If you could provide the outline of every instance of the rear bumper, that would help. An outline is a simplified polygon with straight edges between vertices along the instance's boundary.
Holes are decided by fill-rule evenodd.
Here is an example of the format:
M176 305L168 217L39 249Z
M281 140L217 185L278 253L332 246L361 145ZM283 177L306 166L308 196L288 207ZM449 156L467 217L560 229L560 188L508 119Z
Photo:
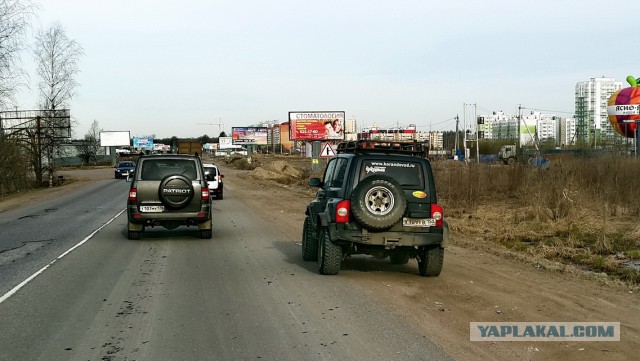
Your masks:
M441 228L432 227L429 232L407 231L389 231L373 232L362 229L355 229L351 228L346 224L329 224L329 230L330 238L336 242L345 241L353 243L376 246L382 246L386 248L427 246L438 245L445 248L448 235L447 225Z
M209 204L203 205L199 212L182 212L178 211L160 212L139 212L137 204L128 204L127 209L128 221L133 224L148 225L162 225L162 223L179 223L185 225L198 225L212 221L211 207Z
M218 187L215 189L209 189L211 194L214 195L224 194L223 193L223 186L221 182Z

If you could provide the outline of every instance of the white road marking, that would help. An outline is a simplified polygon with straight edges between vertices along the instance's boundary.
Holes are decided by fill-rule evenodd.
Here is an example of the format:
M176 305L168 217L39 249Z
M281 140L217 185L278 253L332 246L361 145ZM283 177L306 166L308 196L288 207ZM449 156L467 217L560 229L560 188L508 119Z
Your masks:
M0 298L0 304L5 301L27 284L34 279L57 261L61 259L86 242L94 236L98 232L103 228L109 224L123 213L127 209L123 209L116 215L104 224L98 228L80 242L69 249L38 271L16 286Z

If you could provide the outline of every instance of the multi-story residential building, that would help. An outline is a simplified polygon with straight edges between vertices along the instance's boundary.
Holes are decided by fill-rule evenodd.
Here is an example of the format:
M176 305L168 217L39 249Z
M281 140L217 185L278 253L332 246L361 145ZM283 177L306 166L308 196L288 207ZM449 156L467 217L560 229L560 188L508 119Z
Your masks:
M617 136L613 128L608 121L607 106L608 100L615 91L622 89L624 83L620 82L616 82L614 78L600 77L602 78L592 78L588 81L578 82L575 88L575 105L576 133L577 143L584 143L596 146L600 144L613 141Z
M345 120L345 124L344 129L345 140L352 141L357 139L357 122L355 118L350 118L352 119Z
M537 112L533 114L536 124L536 132L537 140L542 143L547 143L557 145L559 141L560 123L560 118L554 115L538 113Z
M481 115L477 117L477 128L479 139L489 139L508 138L508 136L499 125L509 121L509 119L513 117L505 115L502 111L498 112L493 111L491 115ZM512 121L515 122L517 118L513 118ZM512 136L515 138L515 132ZM496 127L494 132L494 126Z
M572 146L576 144L576 118L560 118L560 129L559 144L561 147Z
M444 136L443 132L439 131L430 131L428 134L428 142L430 149L435 149L439 150L443 149L444 145Z
M534 140L547 143L551 143L555 145L568 145L570 140L575 138L575 122L565 122L566 119L552 114L545 114L538 112L532 112L528 114L512 115L507 115L502 112L493 112L492 114L478 116L478 135L480 139L512 140L516 142L518 138L521 145L533 144ZM567 141L561 141L563 131L570 136Z

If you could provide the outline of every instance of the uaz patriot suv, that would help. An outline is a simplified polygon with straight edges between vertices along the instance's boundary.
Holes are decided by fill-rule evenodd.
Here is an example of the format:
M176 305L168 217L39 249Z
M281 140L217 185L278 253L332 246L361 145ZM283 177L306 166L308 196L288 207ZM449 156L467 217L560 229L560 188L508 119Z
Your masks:
M412 142L361 141L338 143L337 155L329 160L323 179L311 178L308 185L319 188L316 198L308 204L302 233L302 258L307 261L318 261L318 273L331 275L339 272L342 260L351 254L366 254L382 258L389 257L392 264L407 264L410 258L417 258L420 276L438 276L442 270L447 229L442 207L437 204L436 189L430 163L425 157L421 144Z
M210 196L206 178L201 159L197 156L185 155L144 155L139 158L135 172L132 177L126 177L131 183L127 204L128 224L128 239L139 239L140 233L147 227L161 226L167 229L171 230L183 225L190 226L197 226L200 232L200 237L208 239L212 238L212 210Z

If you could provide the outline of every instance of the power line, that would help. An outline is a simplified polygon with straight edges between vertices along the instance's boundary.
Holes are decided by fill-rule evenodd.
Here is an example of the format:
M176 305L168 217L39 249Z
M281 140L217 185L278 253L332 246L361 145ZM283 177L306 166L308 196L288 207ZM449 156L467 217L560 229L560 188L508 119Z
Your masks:
M569 114L573 114L576 112L572 112L553 110L549 110L533 108L521 107L521 109L533 110L536 111L552 113L560 113Z

